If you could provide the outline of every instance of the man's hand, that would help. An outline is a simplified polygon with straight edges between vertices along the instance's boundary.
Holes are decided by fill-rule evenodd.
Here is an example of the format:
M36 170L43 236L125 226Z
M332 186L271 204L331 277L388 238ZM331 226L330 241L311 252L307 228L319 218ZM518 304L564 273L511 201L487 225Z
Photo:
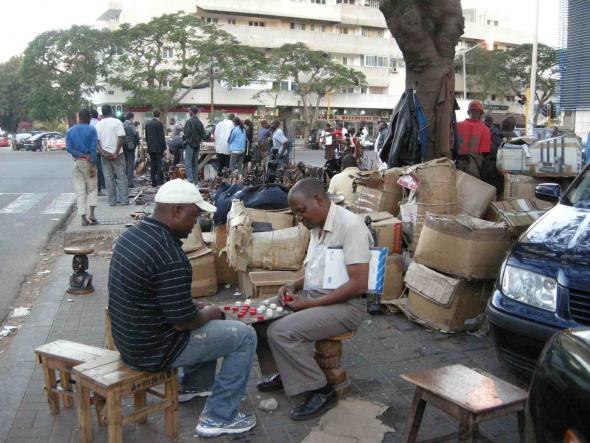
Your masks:
M208 319L209 320L223 320L225 319L225 315L223 311L217 306L210 305L205 307L200 310Z
M284 304L288 307L293 311L298 311L312 307L310 301L304 298L298 294L294 294L286 296L291 298L291 301L285 300Z
M96 166L94 165L92 165L89 173L90 177L92 177L92 178L96 176Z
M294 287L291 283L290 285L286 285L281 287L279 290L278 294L278 298L281 304L285 305L288 300L293 297L296 291Z

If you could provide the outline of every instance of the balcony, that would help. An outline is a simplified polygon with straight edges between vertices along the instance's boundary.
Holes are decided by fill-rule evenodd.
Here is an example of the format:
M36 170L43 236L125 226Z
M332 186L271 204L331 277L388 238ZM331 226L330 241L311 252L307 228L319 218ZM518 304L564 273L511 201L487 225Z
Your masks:
M382 37L366 37L348 34L338 34L327 32L318 32L267 27L255 27L236 25L222 25L224 29L236 37L244 45L261 48L276 48L288 43L300 42L306 44L309 48L338 54L366 54L402 58L399 48L393 39Z

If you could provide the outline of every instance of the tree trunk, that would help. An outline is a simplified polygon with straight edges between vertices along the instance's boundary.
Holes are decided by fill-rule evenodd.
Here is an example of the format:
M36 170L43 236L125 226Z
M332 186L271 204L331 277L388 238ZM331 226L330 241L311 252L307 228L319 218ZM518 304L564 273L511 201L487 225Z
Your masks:
M214 80L215 82L213 75L213 69L211 66L210 71L209 79L210 95L210 113L214 113Z
M441 0L427 2L419 0L386 0L382 2L381 8L389 28L403 54L406 67L406 88L416 90L418 98L422 106L427 119L429 132L427 160L444 156L451 157L452 141L450 128L451 116L453 111L455 86L454 69L455 48L464 30L464 22L460 0Z

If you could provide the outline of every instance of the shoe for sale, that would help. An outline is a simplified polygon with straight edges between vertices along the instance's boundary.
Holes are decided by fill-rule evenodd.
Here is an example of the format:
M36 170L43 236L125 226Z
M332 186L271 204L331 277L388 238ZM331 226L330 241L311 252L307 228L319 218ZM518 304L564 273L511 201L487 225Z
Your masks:
M234 419L228 422L224 422L208 418L200 418L195 432L200 436L207 437L213 437L225 434L238 434L246 432L250 430L256 426L256 419L254 415L239 412Z
M179 392L179 402L182 403L187 402L195 398L202 398L209 397L213 392L209 390L197 390L185 388L180 387Z

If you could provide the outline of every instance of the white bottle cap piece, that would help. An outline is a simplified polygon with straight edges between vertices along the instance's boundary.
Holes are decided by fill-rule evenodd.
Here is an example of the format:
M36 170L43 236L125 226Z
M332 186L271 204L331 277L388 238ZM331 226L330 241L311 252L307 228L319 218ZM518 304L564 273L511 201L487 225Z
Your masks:
M277 307L278 306L274 303L271 303L270 306L271 309L276 309Z
M280 313L281 312L283 311L283 307L280 306L276 308L276 311Z
M250 300L249 298L245 300L244 303L245 304L246 304L250 305L251 303L251 298Z
M262 302L266 305L268 305L270 302L270 300L267 299Z
M272 317L274 312L273 311L272 309L267 309L266 312L266 316L268 317Z
M258 308L257 309L257 313L263 313L265 312L265 308L264 307L260 307Z
M242 303L241 301L237 301L236 300L235 305L239 307L240 305L241 307Z

